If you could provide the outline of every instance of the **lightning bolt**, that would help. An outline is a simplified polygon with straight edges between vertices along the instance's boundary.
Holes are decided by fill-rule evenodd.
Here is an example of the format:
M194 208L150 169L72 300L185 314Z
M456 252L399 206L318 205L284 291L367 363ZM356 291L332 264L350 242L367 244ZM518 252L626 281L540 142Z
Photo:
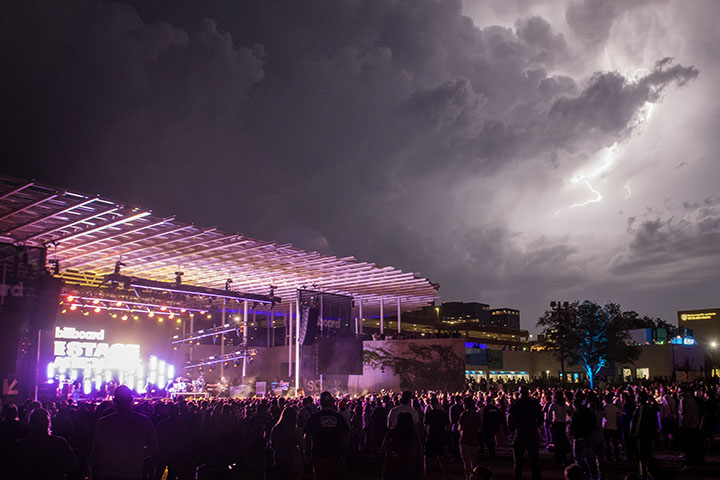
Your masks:
M630 182L629 180L624 184L624 188L626 189L626 194L625 199L629 199L631 197L632 193L632 192L630 188Z
M554 218L558 218L556 217L565 210L568 209L585 206L589 204L598 202L602 200L602 195L596 190L592 186L588 180L581 180L595 196L594 198L585 201L580 203L575 203L561 208L555 212Z

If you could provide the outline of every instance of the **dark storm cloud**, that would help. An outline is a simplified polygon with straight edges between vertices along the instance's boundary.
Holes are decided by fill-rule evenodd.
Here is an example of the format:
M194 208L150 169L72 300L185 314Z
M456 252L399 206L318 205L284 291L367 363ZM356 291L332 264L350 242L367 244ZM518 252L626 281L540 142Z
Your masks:
M504 210L524 194L545 195L560 188L560 167L589 157L602 147L631 138L644 104L661 102L669 85L683 85L698 76L697 68L664 60L636 81L623 72L599 71L588 78L572 69L579 59L592 63L592 48L608 41L617 18L629 8L624 2L572 1L565 17L568 24L553 22L531 12L532 3L519 2L524 13L505 25L479 26L463 13L459 0L265 2L181 1L132 2L4 2L0 7L0 59L4 68L0 101L7 112L2 125L12 173L138 203L188 220L268 238L417 271L440 283L446 299L515 302L514 297L544 302L544 295L590 281L592 274L582 263L596 260L568 233L529 231L521 214L512 223ZM626 255L642 257L649 249L636 244L643 219L630 226L634 240ZM468 204L463 192L473 181L478 183L478 204ZM661 218L655 236L674 227ZM649 224L643 238L654 238Z
M576 135L581 136L596 132L607 137L616 137L632 126L632 121L640 108L647 102L656 102L660 100L664 89L672 83L682 86L698 76L697 68L678 65L671 65L672 59L666 58L657 62L654 70L636 81L631 81L616 72L597 73L591 78L588 86L576 98L561 98L553 106L549 115L558 119L560 123L559 127L566 132L575 131Z
M674 215L662 216L657 212L648 212L643 220L629 222L628 229L631 235L628 251L621 254L616 258L613 267L613 273L624 273L648 268L654 270L670 269L674 275L681 275L685 281L696 279L700 270L704 271L709 275L715 271L714 261L720 254L720 196L716 195L695 204L685 202L682 208Z

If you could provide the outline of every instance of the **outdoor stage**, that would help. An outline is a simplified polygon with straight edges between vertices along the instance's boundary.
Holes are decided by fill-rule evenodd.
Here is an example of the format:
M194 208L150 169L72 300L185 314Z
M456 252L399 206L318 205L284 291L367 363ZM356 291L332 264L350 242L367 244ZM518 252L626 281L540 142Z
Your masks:
M394 315L394 329L401 331L404 314L434 302L439 286L411 272L359 261L352 257L336 257L179 221L172 217L156 217L147 209L35 182L0 176L0 268L2 275L0 310L0 375L8 386L2 394L12 402L53 390L51 385L65 381L80 382L83 394L91 395L111 380L131 384L137 393L178 375L196 377L201 371L212 384L225 377L230 386L283 380L303 391L322 383L321 369L303 369L304 358L314 359L304 336L341 334L347 338L361 333L368 322L381 332L390 326L385 316ZM272 358L278 367L278 378L259 378L250 374ZM317 312L316 321L308 320L308 313L322 303L328 310ZM333 298L342 298L342 316L336 310ZM285 346L282 360L269 351ZM68 338L73 328L87 338Z

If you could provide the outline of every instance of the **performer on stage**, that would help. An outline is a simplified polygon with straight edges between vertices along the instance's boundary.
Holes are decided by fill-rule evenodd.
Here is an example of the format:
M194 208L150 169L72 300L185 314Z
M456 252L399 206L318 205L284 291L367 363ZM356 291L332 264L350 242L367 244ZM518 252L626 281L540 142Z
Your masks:
M201 373L197 379L193 382L194 390L196 392L201 393L205 391L206 383L205 379L204 378L204 374Z

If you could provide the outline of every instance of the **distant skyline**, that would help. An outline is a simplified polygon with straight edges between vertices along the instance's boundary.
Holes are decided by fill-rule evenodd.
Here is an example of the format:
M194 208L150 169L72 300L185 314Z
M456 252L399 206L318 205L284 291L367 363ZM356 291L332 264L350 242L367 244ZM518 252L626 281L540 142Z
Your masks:
M442 0L266 2L185 1L4 1L0 9L0 58L4 67L2 93L3 173L139 204L163 215L339 256L347 256L413 271L438 283L443 301L472 301L521 310L521 326L536 333L535 322L552 300L609 302L674 323L677 310L720 307L720 203L718 147L720 63L718 56L720 1L527 0L447 1Z

